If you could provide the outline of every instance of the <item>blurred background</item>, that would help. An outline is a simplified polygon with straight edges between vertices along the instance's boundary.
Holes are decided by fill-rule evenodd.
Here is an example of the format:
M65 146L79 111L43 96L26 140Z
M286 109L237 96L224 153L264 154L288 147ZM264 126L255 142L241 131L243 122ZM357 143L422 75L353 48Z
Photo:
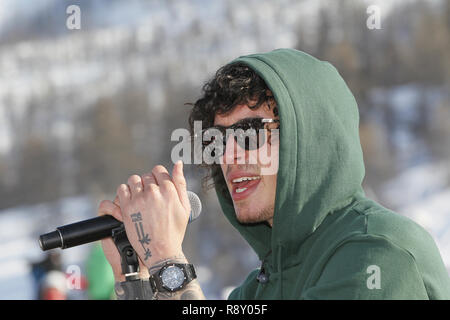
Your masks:
M92 244L46 254L40 250L37 241L39 234L51 231L58 226L95 216L97 207L102 199L114 199L117 186L133 174L146 172L161 163L171 170L171 150L177 143L169 139L175 128L187 128L188 103L200 97L202 86L218 68L238 56L283 47L296 48L333 63L347 82L359 105L361 118L360 131L366 166L365 191L369 197L419 223L433 235L450 272L450 0L425 1L401 0L394 1L243 0L159 0L94 0L88 1L64 0L0 0L0 299L102 299L113 298L110 270L98 245ZM203 212L199 219L188 226L184 249L189 260L196 265L200 283L207 298L221 299L244 280L249 271L259 266L259 261L248 245L223 217L214 191L203 192L200 179L205 173L193 165L185 165L188 188L200 195L203 203ZM71 4L80 8L80 29L70 29L74 11L66 11ZM378 12L379 26L373 28L371 15Z

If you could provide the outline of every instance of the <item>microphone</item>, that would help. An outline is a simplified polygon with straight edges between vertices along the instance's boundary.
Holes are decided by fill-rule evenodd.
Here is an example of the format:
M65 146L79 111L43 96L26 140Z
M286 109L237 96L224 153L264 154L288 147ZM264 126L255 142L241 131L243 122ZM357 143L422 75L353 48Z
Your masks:
M110 237L112 236L112 231L117 228L121 227L124 224L113 217L109 215L105 215L63 226L56 228L56 230L39 236L39 242L40 248L44 251L56 248L65 249ZM187 190L188 197L190 202L191 208L189 223L197 219L200 214L202 207L199 197L193 192Z

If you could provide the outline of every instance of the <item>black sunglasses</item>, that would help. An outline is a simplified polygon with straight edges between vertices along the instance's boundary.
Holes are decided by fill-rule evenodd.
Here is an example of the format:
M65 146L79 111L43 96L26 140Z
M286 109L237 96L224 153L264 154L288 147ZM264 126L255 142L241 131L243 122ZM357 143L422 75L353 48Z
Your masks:
M225 150L227 141L230 134L234 135L234 139L240 147L246 150L256 150L263 146L266 140L264 126L269 123L279 123L279 120L268 118L258 118L245 118L228 127L220 126L214 126L202 131L202 141L203 149L210 148L215 149L210 152L213 157L221 156ZM220 154L215 154L217 150L219 150ZM218 138L222 137L221 142Z

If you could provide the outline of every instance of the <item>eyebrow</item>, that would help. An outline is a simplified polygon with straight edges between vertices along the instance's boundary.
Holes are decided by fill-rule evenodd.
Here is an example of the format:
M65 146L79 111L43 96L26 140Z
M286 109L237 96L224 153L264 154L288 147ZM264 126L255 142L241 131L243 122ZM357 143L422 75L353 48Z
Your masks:
M244 118L236 122L229 126L226 126L216 125L211 128L223 129L221 130L229 128L241 123L246 122L250 120L261 119L265 119L262 117L246 117L248 118Z

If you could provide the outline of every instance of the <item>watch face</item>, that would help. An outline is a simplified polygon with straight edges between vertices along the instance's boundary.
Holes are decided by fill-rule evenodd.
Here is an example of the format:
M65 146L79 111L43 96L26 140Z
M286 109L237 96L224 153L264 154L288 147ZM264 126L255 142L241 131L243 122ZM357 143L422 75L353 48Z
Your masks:
M161 276L162 284L167 288L171 290L177 289L179 287L184 283L185 277L183 270L176 266L169 266L162 272Z

